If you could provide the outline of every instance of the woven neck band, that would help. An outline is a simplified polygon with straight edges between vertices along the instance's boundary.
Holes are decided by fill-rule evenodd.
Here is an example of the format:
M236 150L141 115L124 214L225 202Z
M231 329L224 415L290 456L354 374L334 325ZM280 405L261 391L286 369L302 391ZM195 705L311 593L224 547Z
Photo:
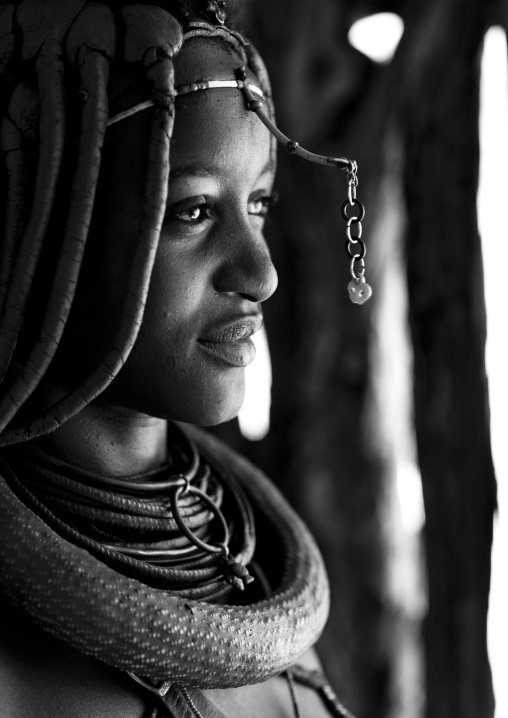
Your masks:
M238 481L251 503L261 539L261 553L254 558L271 569L274 591L269 599L244 606L220 605L180 597L119 573L85 550L62 537L21 502L4 479L0 479L0 589L40 626L81 652L114 666L157 681L170 679L179 684L203 688L224 688L260 682L291 666L317 639L326 621L328 609L328 586L322 559L306 528L267 479L243 459L211 438L200 433L197 437L200 453L227 475Z
M225 600L231 585L242 591L253 579L245 567L252 558L255 546L255 533L249 504L240 488L222 477L207 462L201 461L197 449L175 425L170 432L171 460L158 471L122 479L93 474L53 459L36 449L13 447L2 452L3 470L10 487L19 498L61 536L86 550L119 572L158 587L168 589L180 596L212 601Z

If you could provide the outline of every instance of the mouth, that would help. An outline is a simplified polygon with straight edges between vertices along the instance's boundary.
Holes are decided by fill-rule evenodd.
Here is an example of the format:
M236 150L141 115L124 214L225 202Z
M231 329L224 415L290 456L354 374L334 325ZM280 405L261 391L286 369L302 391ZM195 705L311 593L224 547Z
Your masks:
M257 314L240 318L217 326L198 339L198 342L207 353L220 363L233 367L246 367L255 359L256 349L250 337L262 327L263 323L262 315Z

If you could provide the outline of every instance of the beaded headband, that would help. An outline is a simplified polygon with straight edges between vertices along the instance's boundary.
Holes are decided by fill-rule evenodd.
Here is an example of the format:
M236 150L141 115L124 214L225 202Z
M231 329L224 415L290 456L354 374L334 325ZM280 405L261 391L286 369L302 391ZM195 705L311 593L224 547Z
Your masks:
M245 85L248 86L249 91L255 94L263 100L265 99L264 92L254 84L248 81L236 80L198 80L198 81L175 88L174 96L177 97L193 93L199 91L204 91L209 89L224 88L234 88L243 89ZM147 100L131 107L115 115L109 119L107 125L110 126L139 112L154 106L153 100Z

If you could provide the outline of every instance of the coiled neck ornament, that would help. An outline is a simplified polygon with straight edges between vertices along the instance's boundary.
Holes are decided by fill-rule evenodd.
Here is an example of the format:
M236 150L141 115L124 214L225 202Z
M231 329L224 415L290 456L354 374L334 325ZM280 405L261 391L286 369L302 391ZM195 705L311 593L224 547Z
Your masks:
M170 680L181 685L202 688L224 688L260 682L288 668L316 641L327 619L329 598L327 579L321 556L309 532L269 481L246 461L202 432L193 433L201 457L220 475L225 492L244 493L251 508L260 539L253 557L267 571L272 587L271 597L249 599L249 585L241 602L234 606L209 601L218 591L218 583L230 587L224 580L225 567L205 565L197 585L190 570L148 564L139 556L126 555L59 522L53 510L46 509L24 491L8 457L0 466L0 589L37 624L81 652L152 681ZM244 565L251 561L252 541L239 534L230 544L236 562ZM181 583L177 590L176 577Z

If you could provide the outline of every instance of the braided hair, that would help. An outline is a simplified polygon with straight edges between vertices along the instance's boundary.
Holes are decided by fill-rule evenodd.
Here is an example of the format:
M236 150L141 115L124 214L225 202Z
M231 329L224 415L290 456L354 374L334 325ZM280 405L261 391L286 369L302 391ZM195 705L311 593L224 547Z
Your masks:
M14 444L53 431L92 401L108 387L123 366L135 342L141 324L164 213L170 167L169 156L175 110L173 59L184 41L186 28L194 21L201 21L201 33L237 42L269 101L269 84L262 62L253 48L238 34L209 24L213 17L205 0L179 0L155 4L114 1L100 3L83 0L20 0L16 2L0 2L0 144L3 162L0 171L0 192L5 199L0 215L0 445ZM126 64L144 77L154 106L146 174L144 218L126 286L124 303L112 343L94 370L45 409L33 411L29 400L39 390L64 336L78 285L94 208L109 110L108 80L112 69Z

